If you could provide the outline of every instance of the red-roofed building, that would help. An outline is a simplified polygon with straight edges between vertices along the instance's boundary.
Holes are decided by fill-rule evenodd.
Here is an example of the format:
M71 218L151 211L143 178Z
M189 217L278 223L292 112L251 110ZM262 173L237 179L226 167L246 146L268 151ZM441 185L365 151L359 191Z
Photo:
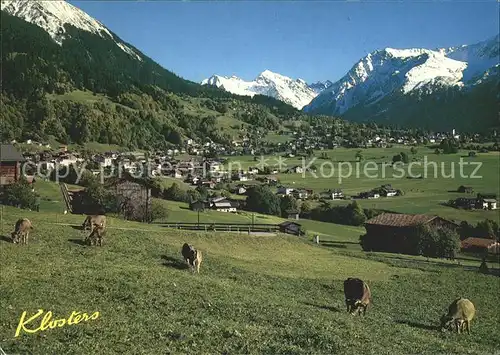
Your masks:
M461 244L462 250L470 252L478 252L482 253L486 252L494 254L500 254L500 243L493 239L470 237L462 241Z

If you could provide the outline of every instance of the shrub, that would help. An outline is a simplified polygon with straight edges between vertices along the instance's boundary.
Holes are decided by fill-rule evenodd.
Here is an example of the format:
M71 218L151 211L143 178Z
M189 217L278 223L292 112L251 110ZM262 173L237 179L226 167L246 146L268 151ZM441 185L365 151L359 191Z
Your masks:
M164 204L157 200L153 200L151 206L150 221L160 220L163 221L167 220L169 214L168 210Z
M25 209L34 209L36 204L36 194L32 190L32 188L24 177L12 184L5 187L4 191L1 197L2 204L9 205Z
M183 202L189 202L189 197L188 193L180 188L177 183L173 183L171 186L163 191L163 197L166 199L174 201Z
M248 189L248 196L246 200L246 207L248 210L257 212L265 214L276 215L281 215L280 201L279 197L274 194L268 187L264 186L256 186Z

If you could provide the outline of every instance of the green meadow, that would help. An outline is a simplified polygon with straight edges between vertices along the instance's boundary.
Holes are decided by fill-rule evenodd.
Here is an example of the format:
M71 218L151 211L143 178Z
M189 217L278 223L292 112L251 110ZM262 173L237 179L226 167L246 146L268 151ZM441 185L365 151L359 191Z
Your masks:
M417 152L414 156L406 145L392 148L370 148L361 150L363 158L360 162L356 162L356 154L360 149L337 148L333 150L317 151L310 158L284 158L282 169L297 166L313 166L317 170L300 173L282 173L276 175L282 185L297 188L308 188L318 193L330 189L342 189L345 195L351 196L388 184L405 192L403 196L364 200L357 200L363 208L374 208L406 213L421 213L436 214L449 219L476 222L487 218L495 220L499 219L499 211L472 211L460 210L445 206L443 204L458 197L473 197L478 193L494 193L500 196L500 156L498 152L478 153L476 157L468 157L468 151L461 151L456 154L435 154L433 150L425 147L417 147ZM239 164L244 168L257 165L259 161L250 156L230 158L232 166ZM390 164L392 157L402 151L408 154L411 163L393 168ZM476 191L472 195L457 193L457 188L461 185L470 186ZM277 166L279 156L265 156L266 164ZM320 159L322 153L326 153L329 159ZM423 178L407 178L411 175L413 177L423 176ZM335 203L348 203L345 201L336 201Z
M379 253L363 253L357 249L335 247L354 241L356 232L346 228L328 244L318 246L305 239L287 235L261 236L187 232L110 218L104 247L89 247L82 244L85 234L76 227L83 217L49 212L30 212L2 206L0 257L2 261L0 292L0 341L2 349L9 354L182 354L195 352L205 354L351 354L492 354L499 349L498 326L500 284L497 276L478 274L476 261L463 264ZM470 336L438 331L439 318L453 300L462 296L471 299L477 309ZM68 318L73 311L92 313L99 312L97 319L29 334L25 332L15 337L21 314L34 315L38 310L53 311L53 319ZM342 283L346 277L359 277L369 282L373 295L373 303L365 317L351 316L345 310ZM191 274L182 263L180 249L185 241L202 250L204 257L200 274ZM31 218L35 228L27 246L11 244L8 237L16 220L21 217ZM40 325L40 319L35 319L24 327L35 331Z

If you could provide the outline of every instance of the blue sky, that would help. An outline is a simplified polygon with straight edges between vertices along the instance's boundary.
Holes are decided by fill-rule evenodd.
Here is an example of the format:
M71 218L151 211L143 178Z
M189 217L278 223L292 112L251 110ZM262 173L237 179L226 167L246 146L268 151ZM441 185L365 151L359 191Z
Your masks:
M199 81L214 74L235 75L247 80L252 79L265 69L310 82L339 79L362 57L373 50L387 47L398 48L421 47L428 48L447 47L478 42L498 34L499 28L499 4L495 1L456 2L448 1L420 2L304 1L300 2L280 1L271 2L253 1L216 2L118 1L71 1L69 1L103 23L125 41L130 43L166 68L187 79Z

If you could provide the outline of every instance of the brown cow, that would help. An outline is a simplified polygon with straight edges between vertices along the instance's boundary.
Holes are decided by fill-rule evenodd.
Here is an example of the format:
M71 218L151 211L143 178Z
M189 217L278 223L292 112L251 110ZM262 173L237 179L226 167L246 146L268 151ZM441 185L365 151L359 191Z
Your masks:
M15 229L12 233L11 235L13 243L20 243L26 245L28 242L29 231L33 228L32 224L30 220L26 218L23 218L18 220L15 225Z
M193 273L195 267L198 274L200 271L200 266L203 259L201 251L195 249L194 253L193 268Z
M371 292L369 286L363 281L357 278L349 278L344 281L344 289L345 299L347 311L354 315L355 313L361 314L361 311L363 311L363 315L366 314L366 310L371 300Z
M185 262L186 262L189 267L190 267L193 265L195 254L195 250L193 246L186 243L184 243L181 253Z
M462 298L458 298L448 307L448 313L441 317L441 330L443 331L446 329L451 329L453 325L455 326L457 333L463 332L465 326L466 330L470 335L470 321L474 318L475 312L475 308L473 304L470 300Z
M202 253L191 245L185 243L182 248L181 252L184 260L190 269L194 272L195 268L199 274L200 265L202 261Z
M82 225L82 229L87 230L93 230L95 226L102 226L104 229L106 226L106 216L102 215L88 215Z
M104 240L105 231L104 227L101 225L95 225L94 228L91 233L85 240L85 242L86 242L91 246L95 245L102 246L103 238Z

